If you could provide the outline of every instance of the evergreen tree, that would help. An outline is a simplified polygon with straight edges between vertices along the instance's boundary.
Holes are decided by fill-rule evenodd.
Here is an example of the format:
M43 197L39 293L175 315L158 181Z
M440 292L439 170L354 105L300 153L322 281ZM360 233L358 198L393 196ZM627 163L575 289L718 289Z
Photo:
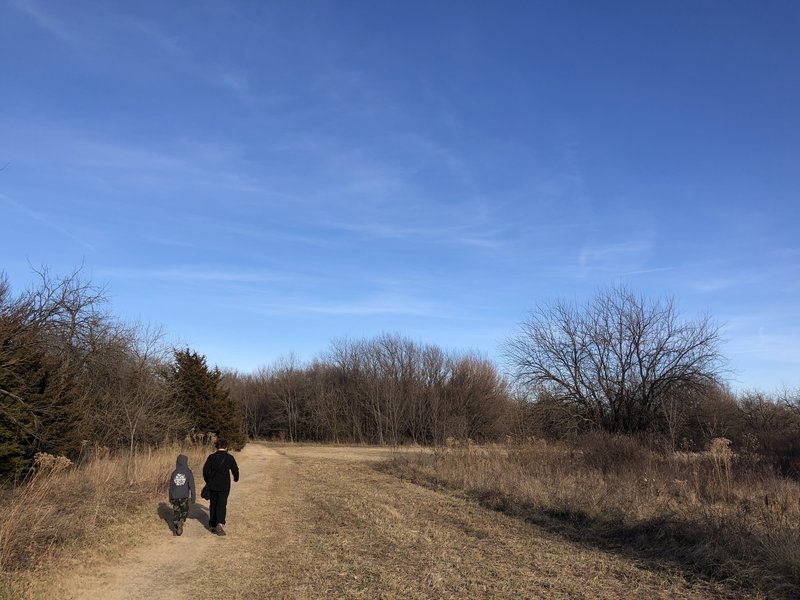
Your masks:
M34 407L31 397L36 388L35 380L41 378L32 352L24 352L12 328L6 315L1 315L0 320L0 478L20 475L28 466L37 442L37 432L43 415Z
M174 401L188 409L192 417L195 428L200 431L214 432L218 437L228 440L232 448L241 449L246 443L243 420L236 402L231 398L229 392L221 386L222 375L218 368L209 369L205 357L188 349L174 351L174 360L169 369L168 376Z
M40 451L67 455L74 454L79 446L76 427L77 417L72 409L78 392L75 386L75 370L64 364L54 349L53 334L46 329L47 321L36 319L37 315L29 297L11 298L8 284L0 276L0 479L19 476L27 469L34 454Z

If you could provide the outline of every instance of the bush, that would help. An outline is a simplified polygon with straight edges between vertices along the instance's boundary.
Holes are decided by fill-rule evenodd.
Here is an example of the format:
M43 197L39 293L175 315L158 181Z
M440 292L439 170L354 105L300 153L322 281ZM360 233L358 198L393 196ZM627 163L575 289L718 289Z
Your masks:
M634 437L602 432L592 432L578 437L576 445L582 453L583 463L586 467L598 470L604 474L613 473L622 473L626 471L645 471L651 456L651 451Z

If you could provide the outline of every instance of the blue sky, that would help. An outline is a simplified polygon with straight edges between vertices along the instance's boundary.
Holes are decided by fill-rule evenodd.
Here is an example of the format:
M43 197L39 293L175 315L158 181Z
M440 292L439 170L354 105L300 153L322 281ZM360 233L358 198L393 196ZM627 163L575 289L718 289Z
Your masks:
M687 318L709 312L721 325L734 389L800 386L800 35L800 5L795 2L140 2L0 0L0 167L0 266L17 290L31 282L31 265L66 274L80 264L93 282L107 285L113 312L127 320L162 324L175 343L188 344L218 365L247 371L291 353L311 360L335 339L398 332L417 340L499 358L503 341L538 302L561 298L582 301L608 285L623 283L648 296L672 295Z

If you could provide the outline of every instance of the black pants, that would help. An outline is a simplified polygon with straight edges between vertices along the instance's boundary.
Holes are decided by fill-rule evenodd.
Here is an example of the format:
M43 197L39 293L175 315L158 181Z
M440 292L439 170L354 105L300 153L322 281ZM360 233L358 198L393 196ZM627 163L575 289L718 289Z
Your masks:
M210 490L209 525L210 528L214 528L218 524L224 525L226 520L226 514L227 502L229 491L218 491Z

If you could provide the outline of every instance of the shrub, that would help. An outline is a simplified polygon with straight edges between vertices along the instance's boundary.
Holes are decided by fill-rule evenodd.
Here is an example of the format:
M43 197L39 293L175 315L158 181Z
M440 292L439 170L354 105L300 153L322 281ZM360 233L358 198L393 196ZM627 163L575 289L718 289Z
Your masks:
M651 454L637 439L629 436L610 434L603 432L593 432L578 437L577 444L583 455L583 464L587 467L598 470L605 474L612 473L619 473L629 470L641 471L645 470Z

